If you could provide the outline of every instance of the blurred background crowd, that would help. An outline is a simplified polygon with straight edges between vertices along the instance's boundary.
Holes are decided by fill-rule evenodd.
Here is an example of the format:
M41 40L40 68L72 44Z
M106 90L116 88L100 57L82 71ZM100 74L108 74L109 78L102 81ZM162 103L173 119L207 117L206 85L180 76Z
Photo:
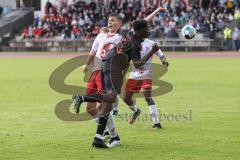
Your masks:
M132 20L143 18L157 8L153 5L143 6L140 0L124 0L120 6L117 0L110 0L110 3L106 6L102 0L97 1L93 0L89 3L79 0L75 0L71 3L68 3L67 0L56 0L56 3L47 2L44 9L44 16L35 16L34 23L22 31L22 38L28 38L32 39L39 38L47 38L70 39L72 40L77 39L83 39L87 40L96 36L99 32L100 28L107 25L107 18L109 13L118 13L124 18L124 28L130 28ZM224 34L225 44L230 48L234 42L237 46L238 51L240 47L240 35L238 27L230 29L229 24L235 21L240 25L240 12L239 7L240 5L238 0L202 0L197 3L192 3L192 5L186 5L179 0L173 0L174 5L167 6L168 12L167 14L159 13L153 20L150 26L151 30L150 38L162 38L166 37L171 38L179 38L179 31L184 25L189 24L194 26L198 33L202 33L205 37L214 38L217 32L221 32Z

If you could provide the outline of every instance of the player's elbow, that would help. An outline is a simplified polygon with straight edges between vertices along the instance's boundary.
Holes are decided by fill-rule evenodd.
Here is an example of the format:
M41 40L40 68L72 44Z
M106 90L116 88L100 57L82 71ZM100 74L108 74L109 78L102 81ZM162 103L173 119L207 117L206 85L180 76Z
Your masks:
M137 63L135 65L134 63L134 67L137 69L140 69L143 65L141 63Z

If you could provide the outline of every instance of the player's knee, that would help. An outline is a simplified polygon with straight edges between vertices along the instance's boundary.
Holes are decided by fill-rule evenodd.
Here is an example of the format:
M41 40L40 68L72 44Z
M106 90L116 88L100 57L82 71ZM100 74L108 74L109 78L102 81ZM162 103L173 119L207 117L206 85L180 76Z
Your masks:
M98 112L98 110L96 106L96 103L87 103L86 110L91 116L95 116Z
M117 98L117 94L112 93L106 96L106 102L111 103L115 103L115 102Z

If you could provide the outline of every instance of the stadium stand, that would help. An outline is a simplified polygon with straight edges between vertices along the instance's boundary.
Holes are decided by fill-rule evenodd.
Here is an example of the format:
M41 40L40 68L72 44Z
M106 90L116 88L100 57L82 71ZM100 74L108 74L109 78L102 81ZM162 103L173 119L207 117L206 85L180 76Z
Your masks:
M7 34L11 33L15 33L22 29L24 27L32 23L33 21L33 9L20 9L18 10L12 11L12 12L5 15L0 18L0 37L2 37Z
M59 50L63 51L68 50L75 51L79 51L79 46L89 46L84 43L90 44L92 40L98 33L101 26L106 26L107 20L107 15L110 13L119 13L124 19L125 23L124 28L129 28L132 21L136 19L143 18L155 9L156 5L147 5L140 0L130 1L123 1L121 5L115 0L110 0L109 4L105 4L103 0L98 0L97 2L93 0L88 3L85 1L73 1L74 3L68 4L66 0L62 0L57 5L48 1L45 6L43 17L35 16L34 23L23 30L21 35L17 36L11 43L11 47L25 48L30 49L46 51L50 51ZM150 38L154 39L167 49L174 50L199 50L203 49L208 50L214 49L215 50L231 49L224 42L224 29L228 26L232 32L235 27L239 28L239 21L240 17L239 8L239 1L225 0L220 1L216 0L211 1L207 0L199 1L202 3L194 3L186 5L182 1L174 0L172 5L167 5L169 14L159 14L153 21L150 27L151 29L151 33ZM191 42L181 37L180 30L186 24L194 25L198 33L196 38ZM58 45L61 44L60 49L56 49ZM45 41L49 41L49 45L46 45ZM69 46L69 41L74 43ZM89 50L85 48L81 50ZM40 48L36 46L42 46Z

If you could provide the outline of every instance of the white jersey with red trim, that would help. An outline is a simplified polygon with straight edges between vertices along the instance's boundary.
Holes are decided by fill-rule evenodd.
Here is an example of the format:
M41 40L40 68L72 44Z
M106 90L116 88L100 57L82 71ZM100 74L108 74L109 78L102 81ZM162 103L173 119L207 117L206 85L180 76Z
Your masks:
M93 66L93 70L91 71L101 70L102 60L102 59L109 50L120 43L123 37L119 34L117 33L113 34L107 33L99 33L95 39L92 46L92 50L96 52L96 57L95 55Z
M152 60L152 56L140 69L136 69L132 64L132 69L129 76L129 79L143 80L144 79L151 79L152 77L152 72L151 68ZM140 54L141 52L141 58L148 54L152 50L152 46L157 42L155 42L149 39L145 39L141 44L141 49ZM163 54L160 49L154 54L157 55L159 58L163 56Z

